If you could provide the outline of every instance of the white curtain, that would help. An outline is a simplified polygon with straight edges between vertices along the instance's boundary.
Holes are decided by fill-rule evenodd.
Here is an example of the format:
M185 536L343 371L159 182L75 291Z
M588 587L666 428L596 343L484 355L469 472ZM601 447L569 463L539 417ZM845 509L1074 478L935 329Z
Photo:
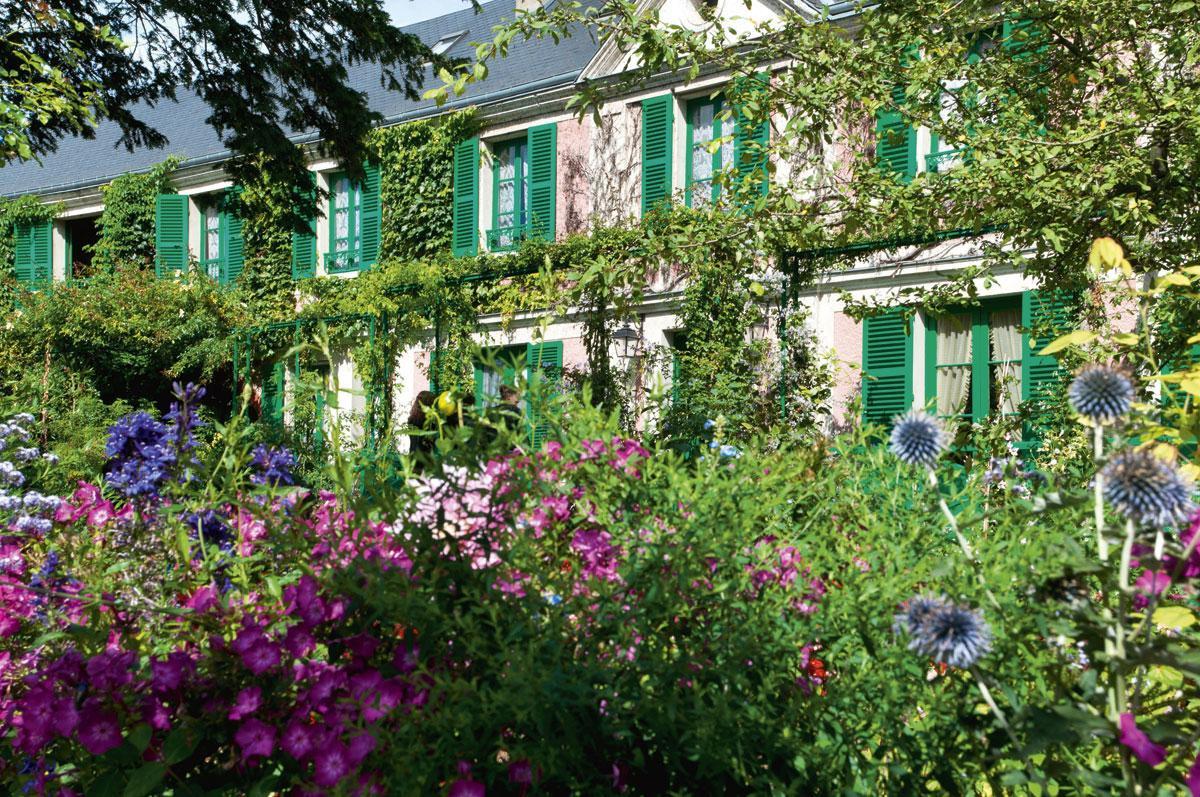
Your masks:
M1021 377L1022 336L1019 328L1021 316L1019 308L993 312L990 320L992 344L991 359L996 362L994 377L1000 412L1006 414L1016 413L1020 402L1022 389Z
M944 416L959 415L964 411L969 390L972 353L971 346L971 326L969 313L942 317L937 319L937 345L936 350L937 374L936 389L938 414ZM948 363L948 367L941 366Z

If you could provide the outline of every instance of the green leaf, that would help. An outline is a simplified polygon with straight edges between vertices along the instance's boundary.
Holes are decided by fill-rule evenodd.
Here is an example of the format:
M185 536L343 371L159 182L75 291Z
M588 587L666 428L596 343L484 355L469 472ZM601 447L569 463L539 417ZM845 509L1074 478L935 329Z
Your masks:
M162 755L166 765L172 765L187 759L193 752L199 740L198 736L185 727L180 727L175 729L167 736L162 745Z
M1096 333L1086 330L1076 330L1058 338L1049 344L1038 353L1041 355L1049 355L1067 348L1074 345L1083 345L1097 338Z
M1186 628L1196 623L1196 617L1190 610L1183 606L1174 605L1160 607L1153 613L1153 620L1156 625L1163 627L1179 629Z
M166 765L161 762L150 762L137 769L130 778L123 793L123 797L144 797L152 792L162 780L166 772Z

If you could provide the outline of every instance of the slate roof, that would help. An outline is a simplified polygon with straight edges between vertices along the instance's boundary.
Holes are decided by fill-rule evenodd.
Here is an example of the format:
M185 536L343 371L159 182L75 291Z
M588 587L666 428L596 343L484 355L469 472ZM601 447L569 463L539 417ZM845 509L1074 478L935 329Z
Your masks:
M122 174L146 170L174 153L191 164L222 161L227 153L214 130L202 121L209 115L205 103L193 93L180 91L177 102L165 101L138 116L170 139L165 149L140 148L131 153L113 145L119 138L119 129L113 122L101 122L92 141L72 136L61 141L57 151L44 157L42 164L31 162L0 165L0 195L46 194L103 184ZM471 85L463 96L451 99L441 110L430 100L410 101L401 92L391 92L380 86L378 66L363 63L348 69L348 83L368 95L370 107L384 116L386 122L399 122L434 115L445 109L485 103L534 90L572 83L599 48L592 36L578 34L556 45L551 39L512 42L507 57L491 64L487 80ZM470 8L404 27L431 46L444 37L460 31L467 31L446 54L451 57L471 57L475 50L470 44L488 39L494 25L513 16L516 0L493 0L484 4L478 14ZM438 85L436 78L427 72L426 88Z

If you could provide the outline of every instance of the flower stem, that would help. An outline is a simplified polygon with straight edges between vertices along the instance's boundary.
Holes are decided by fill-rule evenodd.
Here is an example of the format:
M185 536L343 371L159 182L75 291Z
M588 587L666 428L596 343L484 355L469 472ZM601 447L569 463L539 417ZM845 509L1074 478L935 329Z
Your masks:
M1097 470L1094 480L1094 520L1096 528L1098 554L1101 562L1107 562L1109 553L1108 544L1105 535L1105 526L1103 492L1103 476L1099 466L1103 456L1103 426L1097 423L1094 427L1094 460L1097 466Z
M993 607L1001 612L1001 606L988 586L983 574L976 563L972 548L960 529L957 519L938 489L939 482L934 468L930 467L928 471L931 486L938 498L940 509L950 525L958 543L968 562L974 571L979 582Z

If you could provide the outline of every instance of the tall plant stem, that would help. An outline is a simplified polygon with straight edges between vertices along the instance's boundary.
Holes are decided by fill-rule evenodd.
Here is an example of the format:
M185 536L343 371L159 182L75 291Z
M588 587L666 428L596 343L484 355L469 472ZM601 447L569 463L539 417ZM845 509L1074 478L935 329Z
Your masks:
M962 551L970 565L973 569L979 582L990 602L997 611L1001 610L1000 604L988 586L983 574L976 563L972 548L961 531L956 517L949 507L945 499L940 493L938 479L934 468L930 467L928 471L930 484L938 498L940 508L951 528Z
M1103 426L1097 423L1094 428L1093 450L1094 458L1097 468L1094 480L1094 519L1096 530L1098 553L1101 562L1107 562L1109 553L1108 544L1105 535L1105 525L1103 491L1103 474L1099 467L1103 457Z

